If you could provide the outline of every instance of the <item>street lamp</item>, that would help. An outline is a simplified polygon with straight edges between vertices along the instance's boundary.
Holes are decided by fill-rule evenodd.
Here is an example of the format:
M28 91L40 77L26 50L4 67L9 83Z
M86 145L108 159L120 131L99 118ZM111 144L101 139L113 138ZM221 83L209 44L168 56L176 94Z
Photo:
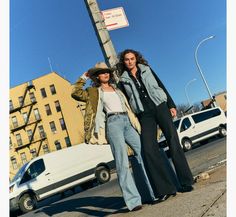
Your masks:
M195 77L194 79L190 80L185 86L185 91L186 97L190 108L191 104L187 93L187 89L188 85L191 85L189 84L197 80ZM192 112L194 112L193 107L192 110L191 108Z
M198 62L197 57L197 53L199 48L202 43L206 41L214 38L216 36L212 36L208 37L199 42L198 46L196 47L195 54L195 61L201 76L207 89L209 95L214 107L216 107L216 104L214 99L211 93L207 83L203 75L203 73Z

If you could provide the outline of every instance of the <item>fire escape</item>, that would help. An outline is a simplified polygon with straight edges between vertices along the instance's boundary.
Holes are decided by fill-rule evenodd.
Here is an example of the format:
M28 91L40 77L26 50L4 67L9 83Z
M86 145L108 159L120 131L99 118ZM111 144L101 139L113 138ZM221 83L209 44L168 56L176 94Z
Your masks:
M33 128L29 128L32 130L32 134L30 136L28 135L29 139L21 142L23 144L20 144L14 145L15 151L17 152L21 149L26 147L30 149L30 145L34 143L40 142L38 148L36 152L36 156L38 156L43 142L46 138L47 139L45 131L41 132L40 132L39 136L35 136L35 133L38 125L41 121L42 120L40 115L39 114L35 115L31 115L33 108L34 105L37 104L37 100L34 96L35 87L32 82L28 82L26 87L24 93L23 97L19 106L15 108L10 109L10 114L17 113L15 112L20 112L22 115L22 109L27 112L27 116L24 118L24 122L22 123L21 121L18 125L18 122L10 126L10 130L13 135L14 135L14 133L22 129L26 131L28 127L33 125ZM27 97L31 99L30 100L26 100L26 96L30 94L31 93L33 93L33 97ZM29 109L24 109L24 108L28 108Z

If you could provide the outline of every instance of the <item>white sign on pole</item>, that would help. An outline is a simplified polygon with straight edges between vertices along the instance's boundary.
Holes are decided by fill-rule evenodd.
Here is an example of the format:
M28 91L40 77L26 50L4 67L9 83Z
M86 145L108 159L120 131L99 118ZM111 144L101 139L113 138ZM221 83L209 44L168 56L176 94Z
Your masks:
M119 8L115 8L102 11L101 12L104 18L105 22L105 23L107 30L113 30L119 28L121 28L129 26L129 24L127 18L123 9L123 7L117 7Z

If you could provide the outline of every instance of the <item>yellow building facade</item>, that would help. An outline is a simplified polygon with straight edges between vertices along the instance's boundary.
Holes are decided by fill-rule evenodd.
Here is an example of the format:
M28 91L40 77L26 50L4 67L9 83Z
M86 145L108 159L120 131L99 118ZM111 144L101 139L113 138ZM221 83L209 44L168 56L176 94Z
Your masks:
M9 99L10 111L9 119L10 127L10 179L14 176L21 166L35 157L41 155L74 145L84 142L83 114L79 105L78 107L78 102L71 98L72 86L70 82L63 78L55 72L52 72L48 74L10 89L10 101Z

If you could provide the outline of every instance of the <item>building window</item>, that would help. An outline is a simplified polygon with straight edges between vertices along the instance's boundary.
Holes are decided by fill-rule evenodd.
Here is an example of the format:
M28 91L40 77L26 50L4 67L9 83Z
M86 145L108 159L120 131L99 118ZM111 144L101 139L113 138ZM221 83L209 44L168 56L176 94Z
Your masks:
M27 112L26 112L22 114L24 121L24 123L27 123L28 117L28 116Z
M13 116L12 119L13 126L14 128L18 127L18 122L16 116Z
M20 134L16 134L16 138L18 146L21 146L23 144L22 139Z
M61 109L59 101L55 101L55 103L56 111L59 112L61 111Z
M9 100L9 104L10 110L11 112L14 108L12 100Z
M36 148L34 148L30 150L31 155L32 153L32 158L38 157L37 156Z
M42 139L46 137L46 136L43 126L38 126L40 137Z
M227 100L227 95L224 95L225 100Z
M34 112L35 118L36 120L40 120L41 118L39 112L40 111L36 108L35 110L34 108Z
M60 119L59 119L61 127L62 130L66 130L66 126L63 118L62 118Z
M41 93L41 94L43 98L46 98L47 96L45 89L46 88L42 88L40 89Z
M47 144L44 144L43 147L44 154L51 152L50 151Z
M59 141L57 139L54 143L56 147L57 150L60 150L61 149L61 145Z
M19 96L21 97L18 97L20 107L23 106L23 96Z
M56 133L56 127L54 121L50 122L50 127L52 132L55 133Z
M45 104L45 109L48 116L52 114L49 104L47 104L46 106Z
M24 164L28 161L27 160L25 152L24 152L20 154L23 165Z
M31 129L29 130L27 130L27 132L28 138L30 142L33 140L32 135L33 133Z
M12 149L12 145L13 147L11 137L9 137L9 149Z
M35 96L33 92L30 92L29 95L30 99L32 103L35 102L36 102L36 100Z
M50 88L52 95L56 94L56 90L54 85L52 85L54 84L50 85Z
M71 144L69 136L67 137L65 137L65 142L68 148L69 147L71 146Z
M15 157L11 157L11 161L13 169L15 170L19 167L17 167L17 162Z

